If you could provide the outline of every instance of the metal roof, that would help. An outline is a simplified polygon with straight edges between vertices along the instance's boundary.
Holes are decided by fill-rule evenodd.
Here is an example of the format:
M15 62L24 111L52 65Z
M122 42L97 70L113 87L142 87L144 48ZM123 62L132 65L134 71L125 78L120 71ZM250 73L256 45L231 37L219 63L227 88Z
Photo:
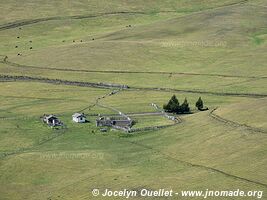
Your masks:
M75 113L71 116L76 118L80 117L84 117L84 114L79 113Z

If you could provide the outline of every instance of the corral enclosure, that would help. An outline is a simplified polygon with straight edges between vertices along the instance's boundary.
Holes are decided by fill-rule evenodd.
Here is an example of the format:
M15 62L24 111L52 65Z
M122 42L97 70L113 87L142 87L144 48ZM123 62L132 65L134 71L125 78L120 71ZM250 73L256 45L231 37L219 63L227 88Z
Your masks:
M178 192L182 190L226 190L263 191L263 199L267 198L266 144L267 88L266 54L267 48L267 2L263 0L223 0L189 1L183 0L157 1L124 1L86 0L70 1L9 0L0 2L0 185L0 199L10 200L31 199L49 200L70 199L103 199L92 196L91 190L98 188L102 191L106 188L114 190L147 188L153 190L161 188L172 189ZM103 134L95 123L99 113L105 116L118 115L118 111L124 113L136 122L131 128L142 130L131 135L119 130L108 129L108 134ZM156 110L151 106L152 102L162 108L174 93L181 104L186 96L193 114L176 116L182 121L176 124L162 115L155 114ZM52 113L64 123L64 129L52 129L39 119L45 113ZM195 104L200 95L210 110L203 112L196 111ZM76 123L71 120L74 113L84 113L90 123ZM237 197L236 199L256 199L256 197ZM144 129L151 126L165 128L151 129ZM209 199L221 199L213 197Z

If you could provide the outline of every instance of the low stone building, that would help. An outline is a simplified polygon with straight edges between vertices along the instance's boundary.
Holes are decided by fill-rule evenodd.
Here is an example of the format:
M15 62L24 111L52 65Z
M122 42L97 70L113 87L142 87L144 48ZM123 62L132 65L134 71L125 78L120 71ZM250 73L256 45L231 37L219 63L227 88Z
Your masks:
M82 113L75 113L72 115L72 119L74 122L81 123L85 123L86 121L86 116Z
M119 117L99 117L96 121L96 125L97 127L102 126L107 126L117 128L117 127L124 128L129 128L133 125L133 121L129 118L124 118L126 117L117 116Z
M43 122L50 126L54 127L57 126L62 126L63 124L55 115L49 114L51 115L44 115L43 118Z

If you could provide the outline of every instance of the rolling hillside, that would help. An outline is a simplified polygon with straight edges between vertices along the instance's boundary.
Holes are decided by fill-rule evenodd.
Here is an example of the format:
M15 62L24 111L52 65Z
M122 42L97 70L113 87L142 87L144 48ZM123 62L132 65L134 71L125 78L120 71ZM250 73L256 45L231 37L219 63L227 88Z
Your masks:
M143 188L154 190L161 188L172 189L178 192L185 190L226 190L263 191L263 199L267 198L266 154L267 136L266 120L267 76L266 56L267 44L267 4L266 0L226 0L222 1L216 0L120 1L109 1L101 0L55 1L12 0L0 2L0 29L0 200L18 200L23 199L58 200L103 199L103 197L93 197L91 191L96 188L102 191L107 188L114 190L139 190ZM136 123L132 128L155 128L130 134L110 128L104 133L94 124L98 115L116 115L115 110L131 115ZM157 114L152 102L161 108L174 94L178 97L180 104L187 98L193 114L178 115L179 123L174 123L163 116ZM65 125L62 129L52 129L42 122L40 117L46 114L56 114ZM89 122L82 124L73 123L71 117L74 112L84 112ZM195 108L195 102L201 96L209 110L202 113ZM230 197L226 199L257 199L257 197ZM146 198L138 197L134 199L166 199L157 197ZM209 199L222 199L211 196ZM108 199L124 199L112 197ZM169 127L157 128L165 125Z

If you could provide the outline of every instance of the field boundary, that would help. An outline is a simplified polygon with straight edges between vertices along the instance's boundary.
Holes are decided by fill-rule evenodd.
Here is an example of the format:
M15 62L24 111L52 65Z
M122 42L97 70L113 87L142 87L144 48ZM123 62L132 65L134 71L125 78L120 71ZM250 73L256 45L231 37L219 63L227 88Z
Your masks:
M267 134L267 132L259 128L253 127L250 126L245 124L241 124L237 122L230 120L224 118L216 114L215 115L215 111L219 108L217 107L210 111L209 116L217 121L218 121L226 125L228 125L234 127L239 127L244 128L249 131L251 132L255 132L260 133Z
M67 129L68 128L64 127L59 130L55 130L56 134L54 132L53 135L52 135L42 138L38 140L37 144L27 147L18 148L12 151L5 152L1 152L0 155L0 159L3 159L13 155L16 155L28 152L35 149L36 148L42 145L59 137L65 134L65 133Z
M123 85L114 83L100 83L86 82L72 81L57 79L52 79L41 77L20 76L16 76L6 75L0 74L0 82L14 82L18 81L31 82L37 82L53 84L62 85L66 85L84 87L89 87L98 88L109 89L113 88L122 89L134 90L139 91L137 90L150 91L155 91L176 92L193 93L202 94L206 94L222 96L234 96L245 97L258 98L267 97L267 94L245 93L239 93L221 92L217 92L198 90L177 89L171 88L155 88L135 87L131 87L127 85Z
M117 15L126 14L139 14L143 15L147 13L144 12L132 11L119 11L115 12L111 12L94 14L86 15L82 15L64 16L58 16L43 18L39 18L31 20L32 19L27 20L23 20L11 22L0 25L0 31L15 28L20 27L22 26L34 24L42 22L57 20L77 19L95 18L103 16Z
M168 75L175 75L194 76L206 76L215 77L234 78L240 78L259 79L267 79L267 76L246 76L238 75L218 74L199 73L181 72L177 72L157 71L136 71L116 70L95 70L75 69L61 68L53 67L49 67L33 66L15 63L15 62L8 61L7 59L3 59L0 63L2 63L13 67L22 68L42 69L44 70L59 71L75 72L94 73L102 73L121 74L149 74Z
M112 127L116 129L121 130L128 133L132 133L146 131L156 130L165 128L173 126L178 124L182 122L182 120L178 117L173 120L174 123L173 124L165 125L149 126L141 128L133 128L131 127L127 128L113 125ZM128 114L125 113L113 107L105 105L99 103L100 100L112 95L116 94L122 90L117 90L119 91L112 91L112 92L97 98L95 104L93 104L93 106L97 106L111 110L118 113L117 115L112 115L114 116L118 116L118 115L122 116L126 118L129 118ZM160 114L165 117L166 117L167 114L164 112L160 113L158 114ZM140 113L138 114L142 114L144 113Z
M165 153L158 150L150 146L142 144L138 142L134 141L125 140L125 142L139 146L148 150L150 150L154 151L160 155L161 155L168 159L168 160L172 160L187 166L198 168L210 171L221 174L227 177L239 180L244 182L248 182L253 184L262 186L266 188L267 188L267 184L260 182L252 180L242 177L231 174L215 168L202 165L196 164L186 161L178 159L174 157L170 154Z
M33 82L38 82L54 84L61 85L67 85L83 87L103 88L105 89L110 88L128 88L128 86L127 85L123 85L110 83L100 83L86 82L72 81L57 79L52 79L40 77L21 76L13 76L0 74L0 82L14 82L18 81Z
M249 97L256 98L267 97L267 94L263 94L249 93L239 93L221 92L214 92L210 91L196 90L178 89L170 88L153 88L135 87L129 87L129 90L137 90L154 91L159 91L174 92L178 92L193 93L204 94L208 94L220 96L232 96Z
M59 20L76 19L96 18L97 17L114 15L127 14L136 14L147 15L151 13L149 12L135 11L118 11L114 12L98 13L86 15L61 16L56 16L44 18L30 19L25 20L21 20L10 22L4 24L0 24L0 31L20 27L22 26L34 24L47 21ZM189 14L184 15L188 16L200 13L211 10L232 6L243 4L249 2L249 0L241 0L241 1L230 3L225 5L221 5L216 7L207 8L203 10L193 11ZM165 11L159 11L156 13L168 13L172 12L175 13L179 13L179 11L173 10L167 10Z

